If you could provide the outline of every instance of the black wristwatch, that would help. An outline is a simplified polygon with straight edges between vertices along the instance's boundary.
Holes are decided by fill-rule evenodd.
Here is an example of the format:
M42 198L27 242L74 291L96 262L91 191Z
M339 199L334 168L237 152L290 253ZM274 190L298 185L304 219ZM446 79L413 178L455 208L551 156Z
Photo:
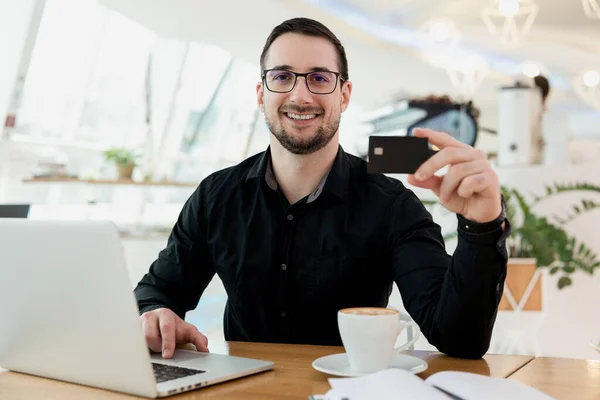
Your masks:
M476 234L488 233L495 230L501 226L505 222L506 218L506 205L504 197L502 195L501 199L501 203L502 209L500 215L495 219L491 221L483 223L480 223L472 221L457 213L458 223L458 228L464 231Z

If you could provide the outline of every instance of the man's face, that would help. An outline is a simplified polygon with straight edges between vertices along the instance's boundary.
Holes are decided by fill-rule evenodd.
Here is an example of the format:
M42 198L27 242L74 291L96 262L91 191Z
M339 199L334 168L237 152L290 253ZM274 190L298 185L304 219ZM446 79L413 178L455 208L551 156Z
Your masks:
M284 148L295 154L310 154L326 146L337 135L340 121L341 113L345 111L349 103L351 91L351 82L343 82L338 78L334 92L327 94L317 94L310 92L305 79L309 79L312 91L327 91L324 76L316 74L309 77L298 77L294 89L287 93L276 93L269 90L263 81L257 85L258 105L264 113L266 122L271 132ZM327 71L339 72L337 52L333 44L324 38L307 36L294 33L286 33L277 38L270 47L265 62L265 69L285 70L300 73ZM293 81L294 76L285 72L281 74L272 72L266 77L268 87L273 90L284 86L286 81Z

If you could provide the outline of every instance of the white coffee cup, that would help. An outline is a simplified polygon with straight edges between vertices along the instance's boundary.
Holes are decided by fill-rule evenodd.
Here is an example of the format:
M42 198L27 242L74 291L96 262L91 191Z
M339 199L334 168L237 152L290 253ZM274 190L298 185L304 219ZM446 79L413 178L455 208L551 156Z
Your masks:
M338 325L341 338L349 360L350 368L354 371L361 373L370 373L384 369L388 367L394 355L409 348L419 339L419 328L413 321L403 321L398 310L387 308L365 307L348 308L338 311ZM403 329L409 326L415 327L416 333L412 339L399 347L394 346Z

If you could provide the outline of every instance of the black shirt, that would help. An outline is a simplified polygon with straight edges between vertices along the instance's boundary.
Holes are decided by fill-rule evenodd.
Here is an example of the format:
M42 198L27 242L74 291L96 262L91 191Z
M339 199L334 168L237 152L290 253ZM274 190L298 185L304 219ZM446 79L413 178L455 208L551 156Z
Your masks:
M357 306L387 306L393 283L397 284L405 307L430 343L446 354L458 357L479 358L487 351L505 279L507 258L505 239L509 231L497 224L477 232L477 226L459 217L457 249L452 257L446 253L440 228L415 194L398 181L382 174L368 174L365 161L346 153L340 147L330 172L317 190L291 206L278 188L271 171L269 149L234 166L217 172L204 179L185 204L171 233L167 245L134 290L141 313L161 307L168 307L181 317L196 307L203 292L216 272L222 281L228 296L224 317L225 340L333 345L342 345L337 326L337 310Z

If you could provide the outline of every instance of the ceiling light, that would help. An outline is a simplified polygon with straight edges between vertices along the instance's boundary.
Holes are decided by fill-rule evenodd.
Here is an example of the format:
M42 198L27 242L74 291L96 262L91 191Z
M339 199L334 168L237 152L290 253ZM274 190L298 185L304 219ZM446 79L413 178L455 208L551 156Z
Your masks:
M539 11L539 6L531 0L492 0L492 3L481 11L482 17L490 33L499 39L503 45L514 45L518 43L520 39L528 34Z
M585 86L592 88L598 86L600 83L600 73L597 71L588 71L586 72L585 72L582 79Z
M532 62L524 62L521 69L523 74L531 78L533 78L541 74L541 70L540 66L536 63Z
M582 3L584 10L586 16L591 19L599 19L600 21L600 0L582 0Z
M448 19L433 18L427 21L421 26L420 30L424 35L429 48L434 51L442 49L445 50L449 50L456 47L461 38L461 34L458 28L454 22Z
M458 93L458 97L467 99L471 97L478 91L489 71L489 66L486 60L476 53L456 52L436 53L430 53L427 57L428 61L432 64L445 69L448 75L452 85Z
M600 71L596 70L588 70L577 75L572 81L572 87L581 100L590 106L600 111Z
M499 0L498 5L498 10L503 16L508 17L514 17L518 12L520 8L519 0Z

